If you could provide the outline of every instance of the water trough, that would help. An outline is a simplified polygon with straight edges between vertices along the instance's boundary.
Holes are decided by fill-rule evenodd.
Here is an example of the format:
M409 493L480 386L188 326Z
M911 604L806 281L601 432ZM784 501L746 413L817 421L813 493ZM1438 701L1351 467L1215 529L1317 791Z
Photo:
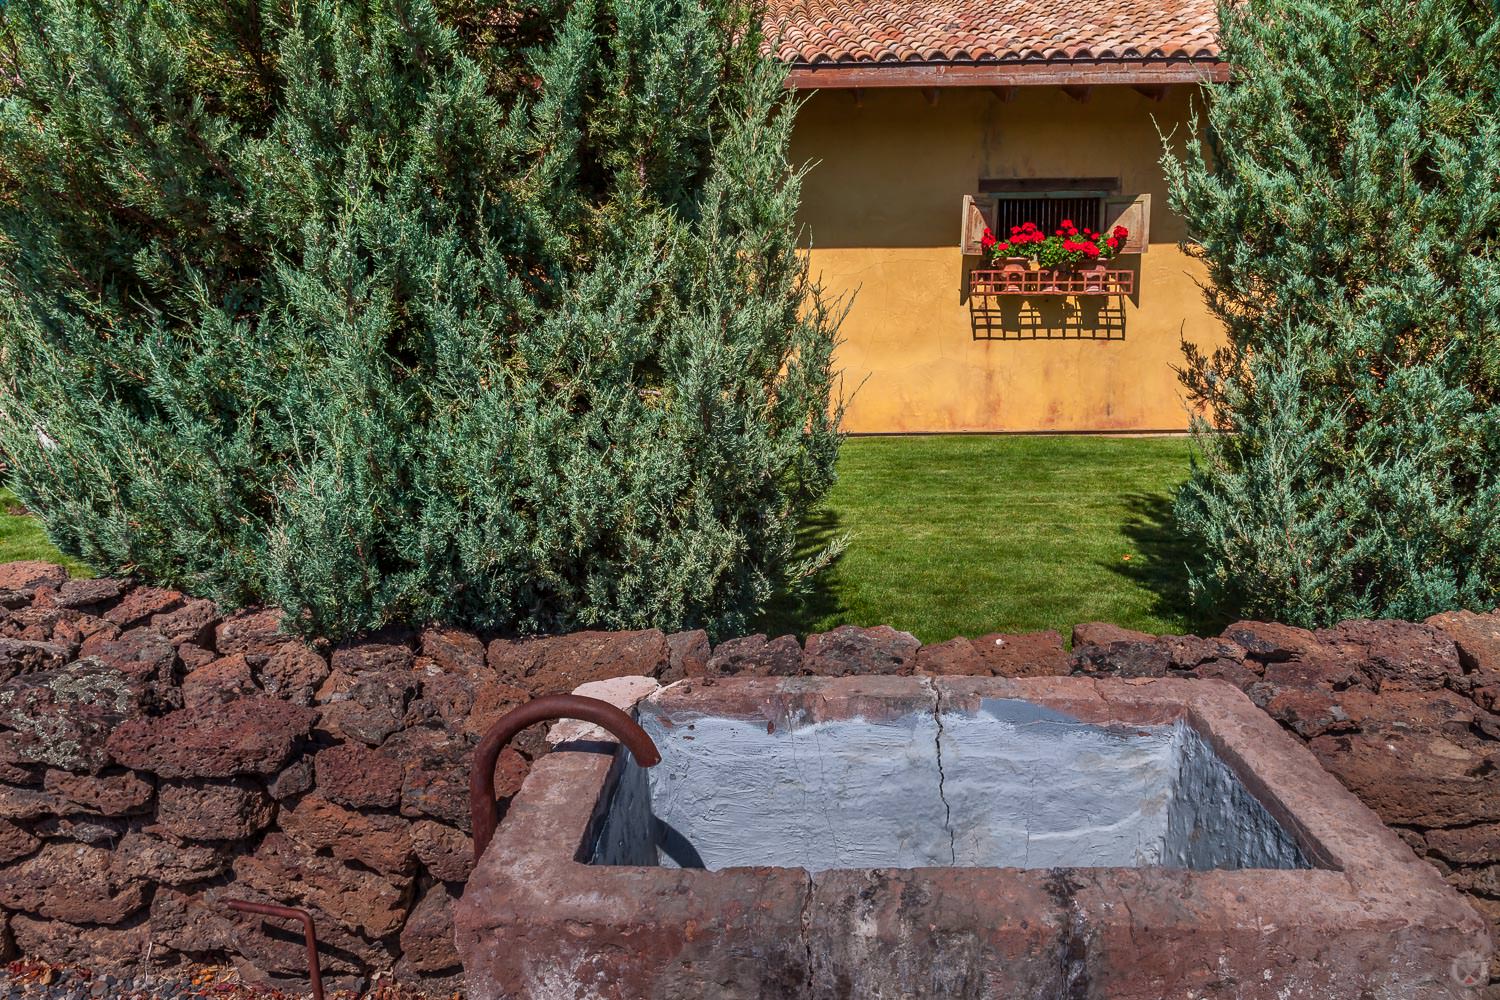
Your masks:
M472 878L458 911L458 937L472 998L815 997L1466 997L1489 952L1483 926L1471 908L1237 689L1212 681L872 677L685 681L657 692L637 706L636 718L661 752L661 764L644 769L602 732L538 761Z

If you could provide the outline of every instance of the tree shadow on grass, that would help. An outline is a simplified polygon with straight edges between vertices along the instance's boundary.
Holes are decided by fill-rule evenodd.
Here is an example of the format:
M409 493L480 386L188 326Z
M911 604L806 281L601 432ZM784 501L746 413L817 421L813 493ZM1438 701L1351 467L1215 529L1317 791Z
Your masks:
M1189 587L1189 566L1197 559L1193 545L1177 530L1173 517L1171 496L1155 494L1130 494L1123 497L1128 511L1121 531L1132 543L1136 559L1111 563L1110 570L1153 593L1152 613L1167 621L1181 622L1187 631L1203 635L1215 635L1230 622L1227 617L1195 605Z
M837 564L836 560L793 590L775 594L752 624L753 630L773 637L790 633L802 638L848 610L837 590L834 580ZM799 560L813 557L845 534L838 513L828 507L809 513L798 530L795 558Z

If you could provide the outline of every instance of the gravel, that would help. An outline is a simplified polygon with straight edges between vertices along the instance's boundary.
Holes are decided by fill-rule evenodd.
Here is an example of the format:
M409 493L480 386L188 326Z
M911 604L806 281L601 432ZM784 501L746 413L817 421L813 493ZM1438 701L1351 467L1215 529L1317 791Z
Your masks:
M184 966L161 973L137 975L98 973L88 969L23 959L0 967L0 1000L201 1000L312 1000L309 990L275 989L242 982L236 969L226 966ZM325 983L327 1000L440 1000L429 994L411 991L385 982L366 992L336 989ZM457 994L441 1000L461 1000Z

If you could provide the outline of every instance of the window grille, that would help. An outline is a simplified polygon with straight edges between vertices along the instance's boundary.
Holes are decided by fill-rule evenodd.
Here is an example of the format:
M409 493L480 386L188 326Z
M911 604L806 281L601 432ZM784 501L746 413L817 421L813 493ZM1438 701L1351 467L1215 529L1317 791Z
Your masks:
M1070 221L1081 230L1086 227L1097 231L1102 227L1103 197L1069 193L1053 195L995 195L994 233L1003 240L1013 228L1027 222L1033 222L1048 235L1053 234L1064 220Z

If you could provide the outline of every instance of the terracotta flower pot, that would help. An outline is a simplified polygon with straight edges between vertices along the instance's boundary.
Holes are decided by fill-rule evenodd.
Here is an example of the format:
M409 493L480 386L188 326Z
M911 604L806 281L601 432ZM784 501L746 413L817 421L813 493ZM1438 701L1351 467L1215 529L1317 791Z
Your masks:
M1084 281L1084 290L1088 292L1105 292L1108 281L1107 277L1108 267L1104 261L1095 261L1079 269L1079 273Z
M1041 290L1045 292L1058 293L1068 292L1073 275L1072 265L1064 263L1052 268L1043 268L1047 272L1043 277L1043 286Z
M1014 257L1000 259L996 262L1001 273L1001 281L1004 288L1009 291L1020 291L1023 285L1024 277L1030 270L1030 258Z

